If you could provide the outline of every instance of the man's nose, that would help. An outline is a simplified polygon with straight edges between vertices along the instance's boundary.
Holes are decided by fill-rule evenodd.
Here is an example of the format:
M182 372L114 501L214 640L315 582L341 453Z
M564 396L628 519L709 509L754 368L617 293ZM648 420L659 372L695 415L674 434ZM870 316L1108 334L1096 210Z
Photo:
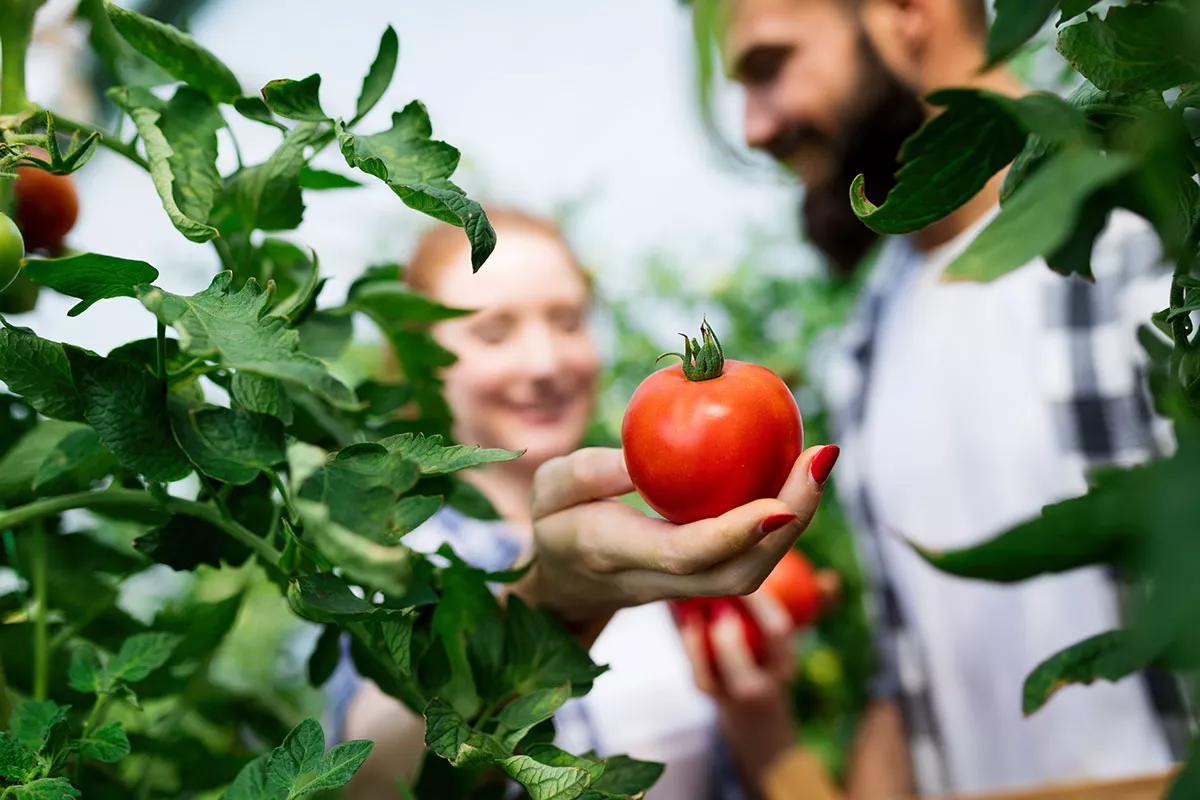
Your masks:
M744 135L746 143L750 148L765 149L779 135L783 126L781 115L777 113L769 99L759 92L750 92L746 94L744 110Z

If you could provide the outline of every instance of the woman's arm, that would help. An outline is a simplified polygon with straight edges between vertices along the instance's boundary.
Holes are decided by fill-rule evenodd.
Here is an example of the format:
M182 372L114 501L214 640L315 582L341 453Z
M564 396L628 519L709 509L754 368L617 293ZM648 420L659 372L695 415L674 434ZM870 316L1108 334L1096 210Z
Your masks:
M860 724L847 773L847 797L851 800L889 800L910 797L913 791L913 782L901 712L893 700L879 700L869 706Z
M344 725L345 739L369 739L375 742L372 752L346 788L347 800L381 800L399 797L397 780L402 777L411 784L415 779L425 752L424 735L425 719L414 713L397 700L383 692L371 681L362 680L347 710Z

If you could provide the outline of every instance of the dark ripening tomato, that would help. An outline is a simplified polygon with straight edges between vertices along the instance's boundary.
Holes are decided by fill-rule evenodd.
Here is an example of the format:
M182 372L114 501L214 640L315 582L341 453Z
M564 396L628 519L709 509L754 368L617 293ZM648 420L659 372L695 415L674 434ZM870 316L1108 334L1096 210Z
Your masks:
M784 606L791 618L794 626L798 628L810 625L818 618L822 609L822 595L816 571L808 559L796 550L790 550L763 582L761 589L767 592Z
M22 234L15 223L4 213L0 211L0 292L8 287L16 278L20 270L24 254L24 246Z
M42 250L58 252L66 236L76 223L79 209L78 197L72 178L64 175L53 175L35 167L21 167L16 170L17 178L14 184L14 217L23 234L26 248L31 252Z
M685 337L684 362L654 372L639 385L628 404L622 423L622 442L627 468L636 490L649 506L668 520L680 524L721 515L755 499L777 497L803 447L802 417L790 389L775 373L762 366L724 358L719 342L706 322L702 326L703 345Z

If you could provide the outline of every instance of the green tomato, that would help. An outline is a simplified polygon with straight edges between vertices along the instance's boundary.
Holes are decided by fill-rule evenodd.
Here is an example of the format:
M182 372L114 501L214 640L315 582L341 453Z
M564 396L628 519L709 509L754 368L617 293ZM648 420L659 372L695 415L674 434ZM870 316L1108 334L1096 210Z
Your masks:
M21 233L12 219L0 211L0 291L6 289L16 278L20 271L24 253L24 245Z

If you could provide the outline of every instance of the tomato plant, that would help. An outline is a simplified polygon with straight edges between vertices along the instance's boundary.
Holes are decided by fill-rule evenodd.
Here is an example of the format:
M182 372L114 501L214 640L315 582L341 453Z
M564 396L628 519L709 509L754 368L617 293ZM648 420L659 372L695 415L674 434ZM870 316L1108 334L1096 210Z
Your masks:
M0 611L0 798L295 798L344 786L371 751L371 742L343 742L328 750L313 708L295 708L275 673L265 693L230 684L219 668L230 647L269 648L270 637L254 627L268 614L294 613L315 634L304 650L306 682L318 688L328 681L347 643L356 669L426 719L427 754L418 785L404 790L420 798L495 796L497 782L517 781L536 799L562 784L609 799L636 796L656 780L662 767L618 756L573 755L542 744L555 709L587 691L602 669L551 615L514 599L502 605L487 587L517 577L472 569L447 548L434 558L405 547L404 537L446 504L469 516L493 519L496 511L458 472L519 454L454 444L437 371L455 359L428 334L429 323L461 314L404 288L396 264L371 267L339 302L325 298L320 258L296 234L313 191L350 191L368 180L381 180L405 206L463 229L474 269L483 268L497 237L481 206L452 181L460 152L433 136L432 120L416 99L396 110L383 130L362 130L361 121L384 99L398 64L399 39L392 27L384 30L356 97L322 95L320 75L277 79L249 92L229 67L186 32L113 3L82 0L78 14L90 24L97 57L125 81L106 94L124 118L114 132L30 104L25 96L24 61L39 0L4 0L0 21L0 212L13 208L14 184L63 187L100 147L140 168L174 228L189 241L213 246L222 268L203 292L178 294L173 273L145 262L94 252L28 259L21 275L42 290L76 298L71 317L118 296L140 304L144 336L100 354L0 320ZM345 379L335 365L352 351L355 323L376 325L400 362L398 377ZM235 147L227 119L235 114L278 135L275 152L222 173L217 155ZM144 614L124 602L151 572L174 571L193 588ZM54 252L69 225L63 215L52 228L36 228L38 245ZM345 169L319 170L309 163L332 145ZM10 223L3 264L9 268L24 248Z
M778 496L803 446L802 417L791 390L778 376L765 367L725 358L718 339L706 321L701 327L703 342L686 337L682 363L662 368L645 379L631 397L622 423L621 440L630 477L637 491L649 506L671 522L684 523L718 516L753 500Z
M21 233L14 221L4 213L0 211L0 292L4 291L15 281L18 276L24 256L25 247Z
M16 170L17 178L13 188L14 202L14 218L24 237L27 249L31 251L47 250L54 253L60 249L67 235L74 226L77 219L79 208L78 194L71 178L65 175L55 175L44 170L32 167L21 167Z

